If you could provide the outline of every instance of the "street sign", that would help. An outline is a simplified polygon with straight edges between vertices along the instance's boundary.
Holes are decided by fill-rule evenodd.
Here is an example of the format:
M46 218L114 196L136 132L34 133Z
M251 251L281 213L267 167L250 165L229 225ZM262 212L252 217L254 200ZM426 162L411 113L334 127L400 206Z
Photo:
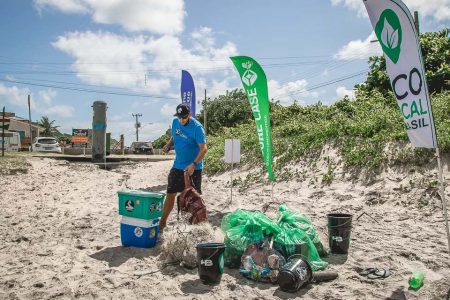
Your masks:
M87 136L72 136L71 139L71 143L74 143L87 144L89 139Z

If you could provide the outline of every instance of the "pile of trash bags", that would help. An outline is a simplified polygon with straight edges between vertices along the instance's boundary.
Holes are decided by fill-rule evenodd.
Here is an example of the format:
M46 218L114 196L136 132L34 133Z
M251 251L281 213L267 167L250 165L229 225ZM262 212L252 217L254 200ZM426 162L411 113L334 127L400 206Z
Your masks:
M221 228L225 234L224 243L226 247L224 255L224 264L230 268L240 268L240 272L245 276L254 280L274 282L278 270L291 255L299 254L307 260L313 271L323 270L329 265L320 258L328 255L318 237L312 222L306 216L291 210L284 204L279 207L277 222L258 211L249 211L238 209L222 218Z

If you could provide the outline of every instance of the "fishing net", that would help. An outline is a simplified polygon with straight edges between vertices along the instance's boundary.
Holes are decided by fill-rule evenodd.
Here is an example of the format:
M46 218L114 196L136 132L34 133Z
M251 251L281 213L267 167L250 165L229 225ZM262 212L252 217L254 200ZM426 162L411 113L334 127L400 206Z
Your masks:
M212 242L217 240L213 227L208 222L204 222L194 225L180 223L170 228L165 228L164 233L162 236L161 256L167 263L178 262L183 266L189 268L193 268L197 266L197 255L196 246L200 243Z

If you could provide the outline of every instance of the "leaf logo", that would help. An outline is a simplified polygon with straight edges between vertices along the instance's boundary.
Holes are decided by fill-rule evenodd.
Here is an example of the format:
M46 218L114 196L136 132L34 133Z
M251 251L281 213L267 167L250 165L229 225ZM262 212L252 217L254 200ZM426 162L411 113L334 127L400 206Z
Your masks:
M382 12L375 28L375 32L385 54L396 64L398 61L400 55L402 38L402 30L399 19L395 12L389 9L387 9Z
M242 79L242 82L248 86L252 86L256 80L257 78L257 74L253 71L249 69L252 67L252 63L250 61L242 64L242 68L243 66L246 70L243 75L241 79Z

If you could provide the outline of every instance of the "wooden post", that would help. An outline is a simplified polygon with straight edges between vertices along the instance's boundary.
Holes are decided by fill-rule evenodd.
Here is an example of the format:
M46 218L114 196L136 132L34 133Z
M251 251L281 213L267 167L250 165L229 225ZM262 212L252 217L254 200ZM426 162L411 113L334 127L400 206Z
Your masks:
M206 90L205 88L204 95L204 123L203 126L204 124L205 137L207 134L207 103Z
M122 133L120 136L120 147L122 154L123 156L124 154L124 136Z
M414 22L415 28L417 32L418 37L420 32L419 30L419 26L418 11L414 11Z
M450 233L448 219L447 208L447 204L448 204L445 197L445 190L443 180L443 172L440 157L439 148L436 148L436 154L438 163L438 167L440 186L441 197L443 208L444 216L446 224L447 237L448 241L449 253L450 255Z
M32 134L31 113L30 96L29 94L28 97L28 101L29 117L29 122L30 138L30 152L34 151L33 150L33 138ZM39 132L39 127L38 130Z
M4 157L5 140L4 130L5 126L5 106L3 107L3 111L2 118L3 116L2 125L2 146L1 144L2 150L2 157Z

